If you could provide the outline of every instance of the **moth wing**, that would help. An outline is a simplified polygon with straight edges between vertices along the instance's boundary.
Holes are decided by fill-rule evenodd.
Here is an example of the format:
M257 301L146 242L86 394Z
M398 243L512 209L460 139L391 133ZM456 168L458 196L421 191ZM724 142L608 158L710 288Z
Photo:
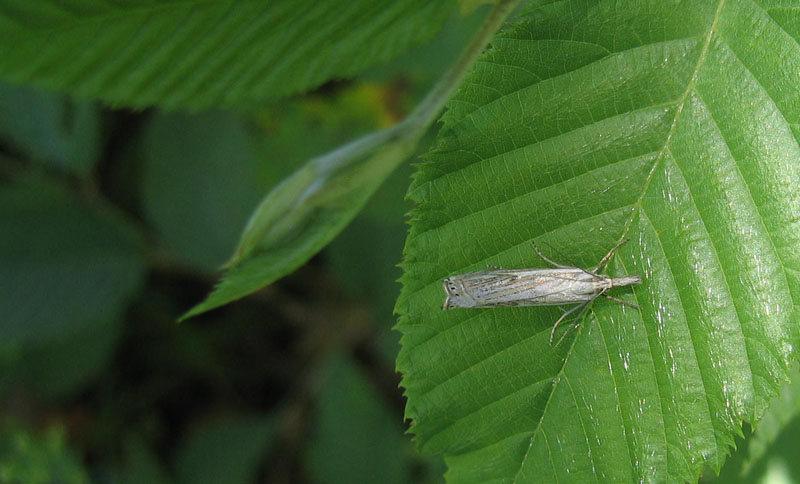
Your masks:
M512 287L520 282L530 278L525 276L531 271L517 270L491 270L472 274L471 277L464 279L464 285L467 290L477 290L488 287L496 288L498 289L508 287Z
M508 306L548 304L560 304L556 302L547 302L557 295L572 292L575 285L584 284L588 281L578 281L587 273L577 268L573 271L568 269L553 269L531 270L526 269L510 270L496 270L474 273L463 281L466 291L479 299L484 299L489 292L492 296L492 305L501 306ZM561 304L580 303L582 299L561 301ZM525 298L514 298L521 293L527 293Z

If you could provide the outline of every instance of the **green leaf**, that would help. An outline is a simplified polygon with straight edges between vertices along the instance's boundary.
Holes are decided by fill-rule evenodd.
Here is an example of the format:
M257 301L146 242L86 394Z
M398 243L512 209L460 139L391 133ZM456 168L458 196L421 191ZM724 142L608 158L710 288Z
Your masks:
M314 424L306 455L306 467L313 482L328 484L371 483L399 484L409 482L408 463L404 456L408 443L402 432L400 423L370 385L368 381L351 360L338 353L325 367L320 382L320 394L314 414Z
M435 149L419 170L408 195L417 202L406 247L402 293L397 304L403 346L398 361L408 399L407 416L423 452L446 454L449 482L695 482L704 464L718 471L744 421L756 422L779 388L798 341L797 326L800 295L800 149L798 143L800 56L800 2L704 1L575 1L534 6L514 27L498 37L450 105ZM531 239L549 243L560 262L591 268L617 240L631 239L613 259L609 274L642 274L644 284L611 293L637 303L641 311L600 298L559 347L548 345L549 331L561 311L545 306L439 311L444 295L440 281L448 275L486 269L487 264L510 268L547 266L531 249Z
M258 469L275 437L277 428L274 418L267 416L239 416L209 424L193 433L190 438L179 450L177 458L177 482L181 484L212 484L216 483L245 484L252 482Z
M84 329L105 327L104 331L112 331L105 323L117 321L126 304L135 293L142 279L144 266L142 240L127 222L104 210L92 208L75 201L60 190L42 183L19 183L0 188L0 222L4 235L0 239L0 317L0 349L16 348L22 350L27 346L49 345Z
M118 104L138 107L157 105L166 107L249 106L253 103L278 98L317 86L330 79L353 76L372 64L385 61L432 36L456 6L455 1L402 0L339 0L320 3L314 0L288 2L177 0L139 0L120 3L108 0L41 1L11 0L0 3L0 78L16 82L23 82Z
M0 83L0 139L29 158L46 165L83 175L90 171L98 162L101 151L101 122L99 110L91 103L72 102L63 96L25 87L16 87Z
M262 201L248 222L235 253L222 280L207 298L184 315L182 319L207 311L254 292L293 271L328 244L358 213L389 174L412 153L419 135L419 130L410 136L402 134L405 130L403 124L374 133L321 157L314 158L271 191Z
M29 342L20 348L12 349L8 364L0 364L0 391L5 386L20 386L33 391L39 396L54 399L77 393L95 377L106 369L106 364L112 356L119 340L122 328L119 319L100 319L77 325L69 334L65 334L56 339L39 342Z
M235 248L240 232L253 208L257 205L263 189L260 173L261 160L245 123L234 115L222 113L205 113L197 115L173 114L156 116L146 125L141 148L143 162L142 185L142 202L146 218L151 222L163 244L179 260L208 271L215 271Z

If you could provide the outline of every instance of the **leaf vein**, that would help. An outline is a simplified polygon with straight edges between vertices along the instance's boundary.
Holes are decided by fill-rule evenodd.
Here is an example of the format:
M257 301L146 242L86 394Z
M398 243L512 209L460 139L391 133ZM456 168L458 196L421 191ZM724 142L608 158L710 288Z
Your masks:
M710 434L715 436L715 430L713 424L713 415L711 410L712 406L709 398L706 384L707 372L702 371L699 360L697 356L698 353L696 339L693 333L692 326L688 324L688 320L685 316L683 319L686 324L686 328L690 341L692 345L693 361L696 365L700 378L700 383L702 386L702 394L704 395L708 417L704 422L708 424ZM670 262L670 257L665 257L666 266L669 271L670 278L675 286L677 287L675 273ZM660 237L658 235L657 231L653 230L656 239L663 254L667 254ZM644 210L641 210L640 214L649 225L654 228L654 226ZM677 296L681 304L681 308L685 308L680 291L676 291Z

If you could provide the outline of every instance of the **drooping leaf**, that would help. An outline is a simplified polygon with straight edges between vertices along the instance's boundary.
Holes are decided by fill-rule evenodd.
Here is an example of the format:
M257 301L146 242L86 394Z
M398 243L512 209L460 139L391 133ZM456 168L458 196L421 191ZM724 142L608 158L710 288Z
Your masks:
M382 62L431 37L456 6L455 0L431 2L423 0L339 0L320 3L313 0L286 2L268 1L138 0L120 3L108 0L41 1L9 0L0 5L0 79L23 82L88 97L99 98L111 103L139 107L154 105L166 107L248 106L255 102L275 99L320 85L328 79L352 76L374 63Z
M797 337L800 264L800 152L796 132L800 117L800 2L745 1L629 2L576 0L533 6L511 30L500 35L449 107L436 148L419 170L409 193L417 203L406 247L404 286L398 305L403 346L398 361L408 399L407 413L422 451L447 455L449 482L695 482L703 465L719 470L743 421L757 421L786 375ZM611 274L642 274L644 284L612 294L638 303L640 311L600 298L560 346L548 345L549 331L561 311L547 307L437 311L444 297L440 281L447 275L485 269L487 264L510 268L544 266L530 246L531 239L549 243L562 262L591 268L617 240L629 239L608 268Z
M269 284L294 270L329 243L358 213L370 197L391 172L412 153L419 135L419 130L411 137L395 136L397 126L374 133L323 156L311 160L267 194L251 217L222 279L212 293L202 302L183 315L182 319L207 311L249 294Z

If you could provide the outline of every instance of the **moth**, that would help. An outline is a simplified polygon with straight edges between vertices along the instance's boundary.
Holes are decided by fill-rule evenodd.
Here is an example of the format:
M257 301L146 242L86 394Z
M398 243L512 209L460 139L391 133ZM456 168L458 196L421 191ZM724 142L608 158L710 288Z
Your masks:
M605 293L612 288L636 285L642 282L641 275L628 275L620 277L612 277L599 273L610 260L617 249L628 241L623 240L611 249L601 260L593 270L560 264L551 260L542 253L536 244L532 242L534 249L543 260L555 267L548 269L507 269L493 268L488 270L455 275L442 280L446 296L442 309L467 308L488 308L502 306L519 306L576 305L566 311L555 323L551 331L550 340L551 346L557 327L570 315L583 310L599 296L639 309L637 305L618 299Z

